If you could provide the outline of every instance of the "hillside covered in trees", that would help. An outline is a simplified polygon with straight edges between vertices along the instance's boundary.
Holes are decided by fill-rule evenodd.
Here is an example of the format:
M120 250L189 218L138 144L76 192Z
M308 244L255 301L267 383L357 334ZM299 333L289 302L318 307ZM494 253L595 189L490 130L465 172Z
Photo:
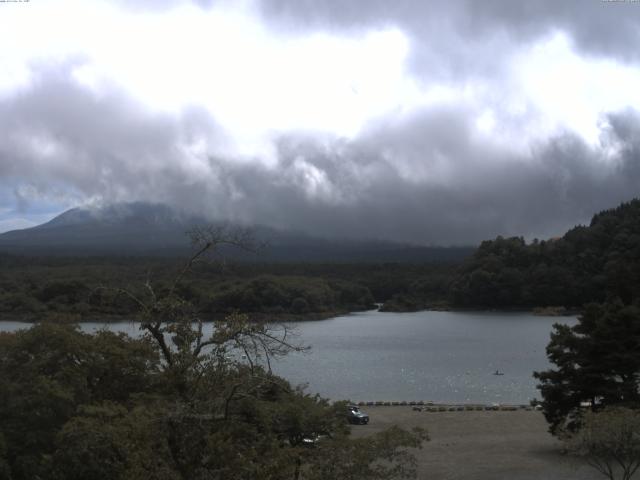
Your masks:
M554 306L579 307L588 302L600 302L616 298L629 305L640 299L640 200L635 199L616 208L598 213L593 218L589 226L578 226L570 230L561 238L544 241L535 240L528 245L523 238L499 238L483 242L473 256L464 263L450 286L450 298L454 306L465 307L535 307Z

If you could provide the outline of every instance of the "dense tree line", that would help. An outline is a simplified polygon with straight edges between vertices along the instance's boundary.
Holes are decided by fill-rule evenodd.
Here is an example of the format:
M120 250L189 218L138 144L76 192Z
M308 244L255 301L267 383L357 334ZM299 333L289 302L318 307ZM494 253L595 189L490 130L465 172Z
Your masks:
M430 284L440 299L446 298L446 286L456 266L445 264L423 265L399 264L272 264L243 262L220 265L203 264L195 266L192 275L180 286L181 294L210 317L223 316L235 310L284 319L291 318L319 318L347 312L374 308L374 303L383 303L395 296L406 295L417 288L421 295ZM0 257L0 318L32 321L45 319L67 321L132 317L137 306L128 298L114 293L113 287L126 285L134 291L140 291L147 280L152 281L158 290L166 289L179 263L173 259L160 259L105 257L88 258L50 257L34 258L4 255Z
M539 307L563 307L569 310L578 310L587 303L619 299L628 305L640 298L640 200L633 200L616 208L595 214L589 226L576 226L560 238L527 242L522 237L498 238L482 242L478 249L457 268L432 269L428 274L418 275L387 298L384 309L392 311L449 308L512 308L527 309Z
M475 307L524 307L549 306L579 307L589 302L602 302L606 300L617 298L627 305L640 298L640 200L633 200L614 209L604 211L594 216L589 226L578 226L567 232L562 238L526 243L523 238L501 238L483 242L473 256L465 262L450 287L451 302L456 306Z
M382 310L399 312L425 310L426 309L446 309L450 308L449 287L454 277L454 270L450 268L433 269L428 275L422 275L410 282L402 291L394 293L383 305Z

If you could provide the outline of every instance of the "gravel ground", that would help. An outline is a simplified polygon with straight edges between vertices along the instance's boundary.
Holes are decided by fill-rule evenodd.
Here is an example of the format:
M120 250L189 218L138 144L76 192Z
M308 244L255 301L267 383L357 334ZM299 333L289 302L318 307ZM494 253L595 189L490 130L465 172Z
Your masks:
M369 435L392 425L408 428L419 426L427 429L431 439L421 450L416 451L419 467L418 479L441 480L456 480L460 479L479 480L588 480L604 478L594 470L580 461L562 454L560 443L547 432L547 425L542 414L535 411L485 411L437 412L414 411L410 406L362 407L371 417L369 425L352 427L354 437Z

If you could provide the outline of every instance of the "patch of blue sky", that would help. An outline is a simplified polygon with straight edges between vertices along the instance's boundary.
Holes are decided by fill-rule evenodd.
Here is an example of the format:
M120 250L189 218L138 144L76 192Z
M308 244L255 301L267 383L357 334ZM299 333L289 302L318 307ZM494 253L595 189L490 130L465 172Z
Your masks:
M64 202L41 195L31 195L25 196L24 190L20 191L12 180L4 179L0 183L0 234L11 230L29 228L47 222L70 207Z

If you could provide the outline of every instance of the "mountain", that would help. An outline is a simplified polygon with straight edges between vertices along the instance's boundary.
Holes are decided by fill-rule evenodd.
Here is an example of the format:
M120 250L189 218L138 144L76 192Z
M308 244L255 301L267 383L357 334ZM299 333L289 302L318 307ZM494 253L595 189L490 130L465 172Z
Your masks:
M65 212L46 223L32 228L11 231L0 235L0 252L30 255L81 255L171 256L187 254L191 244L186 233L196 226L211 225L210 221L198 216L183 214L165 205L142 203L128 203L111 205L98 208L75 208ZM473 247L424 247L377 241L362 241L313 237L299 232L277 230L262 226L255 226L250 228L258 242L266 244L258 256L230 250L223 253L228 257L250 259L261 261L364 262L448 262L459 261L473 253Z
M92 253L113 253L117 252L139 254L146 250L151 251L183 249L188 246L184 232L197 223L196 218L183 218L166 206L137 203L115 205L95 209L75 208L65 212L46 223L32 228L11 231L0 235L0 249L11 252L66 254L76 252L83 254Z

